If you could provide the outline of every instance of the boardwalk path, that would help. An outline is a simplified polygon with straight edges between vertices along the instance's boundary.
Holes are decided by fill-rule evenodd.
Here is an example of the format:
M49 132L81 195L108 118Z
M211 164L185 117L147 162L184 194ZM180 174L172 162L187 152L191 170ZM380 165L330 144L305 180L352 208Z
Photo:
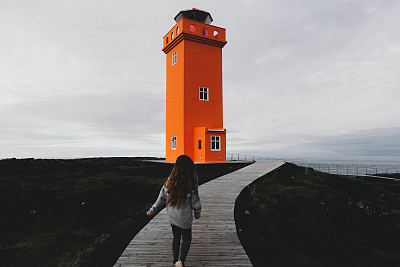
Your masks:
M272 161L264 162L260 161L232 173L222 176L199 187L199 193L202 204L201 220L194 220L192 244L186 262L186 267L209 266L252 266L241 245L236 233L234 218L234 205L237 197L243 188L256 179L280 166L284 162L276 161ZM144 228L138 233L130 243L114 266L172 266L172 251L171 247L172 239L172 234L165 209L164 209Z

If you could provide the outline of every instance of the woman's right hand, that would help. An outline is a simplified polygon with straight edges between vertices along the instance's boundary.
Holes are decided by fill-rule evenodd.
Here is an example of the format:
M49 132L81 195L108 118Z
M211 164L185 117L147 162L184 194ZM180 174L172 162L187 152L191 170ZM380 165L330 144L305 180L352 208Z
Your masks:
M152 216L154 214L150 211L151 210L147 211L146 215L148 216Z

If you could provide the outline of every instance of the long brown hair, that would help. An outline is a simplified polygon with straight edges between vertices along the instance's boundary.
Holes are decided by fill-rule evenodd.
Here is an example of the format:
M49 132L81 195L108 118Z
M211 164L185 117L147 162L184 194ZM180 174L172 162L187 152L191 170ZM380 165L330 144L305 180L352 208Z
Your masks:
M168 195L167 200L167 204L177 208L181 208L189 193L193 190L198 192L198 177L196 171L195 165L191 158L185 155L180 155L177 159L173 168L166 182L166 187Z

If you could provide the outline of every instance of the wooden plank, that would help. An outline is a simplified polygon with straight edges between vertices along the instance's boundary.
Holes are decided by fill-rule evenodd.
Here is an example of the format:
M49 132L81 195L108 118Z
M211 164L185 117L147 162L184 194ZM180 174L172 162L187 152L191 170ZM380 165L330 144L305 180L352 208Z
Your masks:
M236 198L243 188L256 179L280 166L284 163L280 161L270 161L266 162L258 162L234 172L223 176L209 182L199 187L199 193L202 204L201 220L194 220L192 231L193 235L192 242L188 256L186 260L186 267L205 266L244 266L249 267L251 264L237 236L233 212ZM164 209L144 228L135 236L120 257L114 266L116 267L137 266L172 266L172 232L170 227L165 209Z

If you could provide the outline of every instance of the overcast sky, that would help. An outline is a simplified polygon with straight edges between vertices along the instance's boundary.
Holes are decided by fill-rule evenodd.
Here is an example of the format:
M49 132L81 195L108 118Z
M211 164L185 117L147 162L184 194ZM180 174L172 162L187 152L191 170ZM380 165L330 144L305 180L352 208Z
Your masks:
M108 1L90 0L0 0L0 158L16 157L57 158L112 156L163 156L165 149L165 55L162 51L162 38L175 24L174 17L181 10L195 7L210 12L214 20L212 24L226 29L228 44L223 48L224 126L227 130L227 153L243 153L274 157L301 157L400 156L400 0L314 1L310 0L240 1L206 1L175 0L143 1L121 0Z

